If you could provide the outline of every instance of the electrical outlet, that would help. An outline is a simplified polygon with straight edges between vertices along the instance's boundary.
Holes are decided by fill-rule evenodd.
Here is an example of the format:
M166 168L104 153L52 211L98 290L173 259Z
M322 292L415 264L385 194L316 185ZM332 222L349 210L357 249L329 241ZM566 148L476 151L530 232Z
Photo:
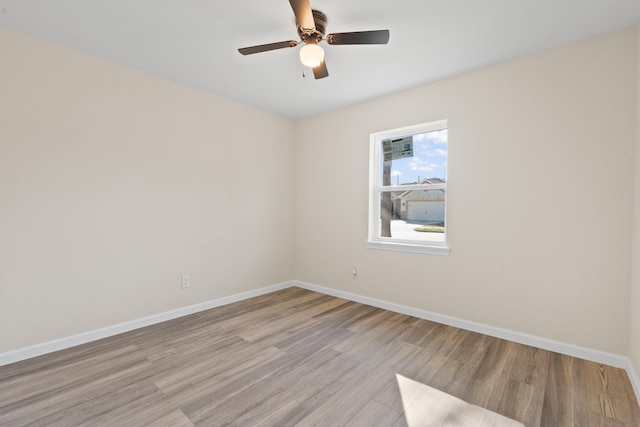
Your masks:
M184 289L189 288L190 286L190 276L188 275L183 275L181 281L181 288Z
M358 267L354 266L352 266L352 270L351 271L353 276L356 277L359 275Z

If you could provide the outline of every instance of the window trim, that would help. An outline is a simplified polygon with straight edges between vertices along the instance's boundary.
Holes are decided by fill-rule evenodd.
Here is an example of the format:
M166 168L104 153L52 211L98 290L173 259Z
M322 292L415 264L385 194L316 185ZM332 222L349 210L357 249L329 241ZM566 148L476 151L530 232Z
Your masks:
M447 189L448 180L445 176L445 183L433 184L416 184L397 186L383 186L381 176L382 153L381 144L382 140L447 129L447 119L394 129L370 134L369 197L368 239L365 246L370 249L375 249L437 255L449 255L450 251L447 234L448 197L445 195L445 225L444 242L438 242L398 239L391 237L379 237L380 199L380 194L384 191L403 191L425 189Z

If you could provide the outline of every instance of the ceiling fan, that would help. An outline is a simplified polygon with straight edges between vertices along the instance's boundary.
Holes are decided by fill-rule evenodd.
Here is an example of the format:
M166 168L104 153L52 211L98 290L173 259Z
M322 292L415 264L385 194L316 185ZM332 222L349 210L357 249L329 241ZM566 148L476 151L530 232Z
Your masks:
M356 32L334 33L325 36L327 21L325 14L317 10L312 10L309 0L289 0L296 19L297 31L301 41L290 40L248 47L237 49L243 55L247 55L284 48L294 47L301 43L305 44L300 51L300 59L303 64L312 68L315 79L320 79L328 76L328 72L324 57L324 51L318 44L324 40L330 45L387 44L389 39L389 30L362 31Z

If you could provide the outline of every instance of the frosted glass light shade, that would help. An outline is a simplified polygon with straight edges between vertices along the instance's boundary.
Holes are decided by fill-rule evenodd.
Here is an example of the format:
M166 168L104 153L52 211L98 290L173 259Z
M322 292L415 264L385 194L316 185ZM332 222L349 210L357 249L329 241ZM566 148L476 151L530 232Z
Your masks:
M316 67L322 63L324 59L324 52L322 48L316 44L307 44L299 50L300 59L303 65L313 68Z

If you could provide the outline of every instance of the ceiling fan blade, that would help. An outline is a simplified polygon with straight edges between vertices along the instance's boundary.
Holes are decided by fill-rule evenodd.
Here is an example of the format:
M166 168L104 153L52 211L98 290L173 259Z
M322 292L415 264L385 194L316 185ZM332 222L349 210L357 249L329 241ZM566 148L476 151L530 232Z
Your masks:
M302 28L308 30L315 30L315 23L312 11L309 0L290 0L290 3L296 18L296 24L298 28Z
M374 31L348 32L344 33L335 33L327 35L326 38L327 43L331 45L348 45L371 44L387 44L389 40L389 30L376 30Z
M243 55L248 55L263 52L284 48L295 47L299 42L291 40L289 41L285 41L267 44L254 46L250 47L240 48L237 50Z
M319 79L327 77L329 75L328 72L325 61L324 60L321 64L316 67L313 68L313 71L315 79Z

